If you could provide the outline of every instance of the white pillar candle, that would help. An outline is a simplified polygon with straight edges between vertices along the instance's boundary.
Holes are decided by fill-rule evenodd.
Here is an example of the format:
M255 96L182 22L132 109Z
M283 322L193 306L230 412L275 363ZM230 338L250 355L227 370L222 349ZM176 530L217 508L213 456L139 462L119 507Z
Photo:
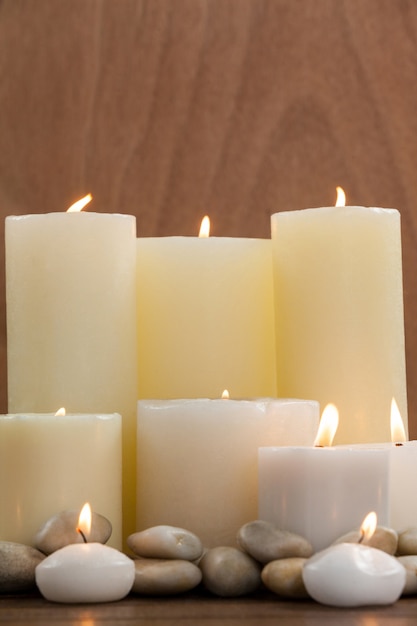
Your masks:
M400 214L397 210L359 207L329 207L278 213L272 216L272 234L275 286L278 396L316 398L323 406L332 401L339 409L340 421L336 443L389 441L389 421L391 397L396 397L403 416L407 416L405 366L400 221Z
M108 544L121 548L122 538L122 498L121 493L122 471L122 428L120 414L99 415L85 414L58 416L51 414L10 414L0 416L0 488L1 500L0 539L31 545L38 530L50 517L65 509L79 509L86 500L90 501L95 511L105 516L111 522L113 530Z
M226 385L236 397L276 396L271 240L206 237L166 237L162 238L138 238L137 245L138 332L138 398L193 398L218 397Z
M382 525L388 525L389 516L388 512L389 456L387 450L364 450L329 447L322 448L316 447L301 448L295 447L261 447L259 451L259 502L258 515L260 519L273 523L278 527L302 535L310 541L315 551L328 547L332 542L344 534L359 526L365 515L371 510L375 510Z
M62 405L70 412L103 413L119 412L123 417L124 477L124 505L125 535L134 532L136 388L136 229L134 216L87 213L62 213L6 217L6 278L9 412L54 412Z
M235 545L236 532L245 523L257 518L257 448L262 445L311 445L316 433L319 420L319 405L313 401L263 399L253 400L223 400L191 399L170 401L144 400L138 402L137 485L137 529L141 530L154 525L166 524L185 528L197 534L206 546Z

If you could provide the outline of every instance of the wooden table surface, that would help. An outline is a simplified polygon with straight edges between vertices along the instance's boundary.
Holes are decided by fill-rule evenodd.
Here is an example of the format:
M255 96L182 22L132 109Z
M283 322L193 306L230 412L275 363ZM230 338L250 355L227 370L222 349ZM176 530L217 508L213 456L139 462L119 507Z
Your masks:
M131 596L122 601L115 603L91 605L61 605L49 603L38 595L6 596L0 597L0 624L33 626L51 624L55 626L66 625L97 626L103 624L114 626L129 624L152 624L152 626L182 624L211 626L220 624L224 626L253 626L280 625L317 626L328 625L343 626L348 624L352 626L414 626L417 619L417 598L403 598L392 606L382 607L366 607L351 609L338 609L317 604L313 602L295 602L279 600L277 596L263 592L256 596L228 599L214 597L203 592L194 592L184 595L171 598L155 598Z

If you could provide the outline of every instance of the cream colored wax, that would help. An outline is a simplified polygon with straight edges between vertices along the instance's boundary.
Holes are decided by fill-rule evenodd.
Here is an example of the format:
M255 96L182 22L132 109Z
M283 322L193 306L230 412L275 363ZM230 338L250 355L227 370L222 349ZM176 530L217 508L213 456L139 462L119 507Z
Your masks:
M0 539L31 545L37 531L52 516L66 509L80 510L85 502L89 502L93 510L109 519L113 529L109 544L120 549L122 541L122 447L121 418L119 414L96 415L76 415L56 416L52 414L11 414L0 416Z
M279 213L272 216L272 233L275 288L278 395L317 399L322 407L331 402L337 406L340 420L336 438L337 443L390 441L390 409L392 396L396 398L402 415L407 416L400 223L400 214L397 210L359 207L330 207Z
M136 224L134 216L86 213L58 213L7 217L6 222L6 276L9 412L54 412L62 406L69 412L96 413L121 413L123 420L124 473L124 512L125 534L134 531L136 388Z
M313 445L319 421L319 405L313 401L263 399L241 400L178 399L174 400L143 400L138 402L137 497L137 529L142 530L153 525L166 524L186 528L197 534L206 546L235 545L236 532L244 523L257 519L257 463L258 447L266 445Z
M139 238L137 242L138 328L138 398L179 398L218 397L226 387L234 397L276 396L271 240L226 238L167 237L163 238Z

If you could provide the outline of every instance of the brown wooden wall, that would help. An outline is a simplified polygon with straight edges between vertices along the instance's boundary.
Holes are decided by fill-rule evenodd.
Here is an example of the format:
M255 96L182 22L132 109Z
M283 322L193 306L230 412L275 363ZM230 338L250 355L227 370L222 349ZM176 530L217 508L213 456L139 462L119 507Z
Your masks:
M203 213L211 214L214 235L269 237L269 214L282 210L334 204L336 184L344 185L349 203L398 208L402 214L410 436L417 438L417 242L417 4L416 0L127 0L0 0L0 266L4 268L3 215L63 210L88 191L94 195L93 211L135 213L140 235L196 234ZM1 273L1 306L0 411L6 411L4 277Z

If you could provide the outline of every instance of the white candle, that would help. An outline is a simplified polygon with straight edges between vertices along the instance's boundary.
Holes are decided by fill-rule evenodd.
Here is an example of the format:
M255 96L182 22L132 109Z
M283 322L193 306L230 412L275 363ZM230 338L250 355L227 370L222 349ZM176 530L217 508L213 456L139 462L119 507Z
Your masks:
M98 415L86 414L58 416L51 414L11 414L0 416L0 491L1 495L0 536L3 540L31 545L38 530L50 517L65 509L79 509L83 502L90 500L95 510L110 520L113 530L109 542L112 546L121 547L122 537L122 500L121 493L122 471L122 435L121 417L117 414Z
M317 398L322 406L334 401L340 411L340 424L336 443L375 442L389 440L389 416L391 397L396 397L403 416L407 416L401 254L400 215L397 210L360 207L328 207L278 213L272 216L272 233L276 312L278 396Z
M137 485L137 529L141 530L154 525L165 524L186 528L198 535L206 546L235 545L236 534L241 525L257 518L257 448L262 445L309 445L314 439L319 420L318 403L311 401L263 399L253 400L223 400L191 399L170 401L144 400L138 402Z
M13 216L6 218L6 277L9 409L10 413L55 411L62 405L70 412L107 413L117 412L123 415L124 477L124 518L127 534L134 531L136 387L136 229L134 216L102 214L88 212L74 213L64 212L38 215Z
M138 332L138 398L194 398L217 397L225 385L238 397L276 396L273 297L271 251L271 240L207 237L167 237L163 238L139 238L137 242Z

